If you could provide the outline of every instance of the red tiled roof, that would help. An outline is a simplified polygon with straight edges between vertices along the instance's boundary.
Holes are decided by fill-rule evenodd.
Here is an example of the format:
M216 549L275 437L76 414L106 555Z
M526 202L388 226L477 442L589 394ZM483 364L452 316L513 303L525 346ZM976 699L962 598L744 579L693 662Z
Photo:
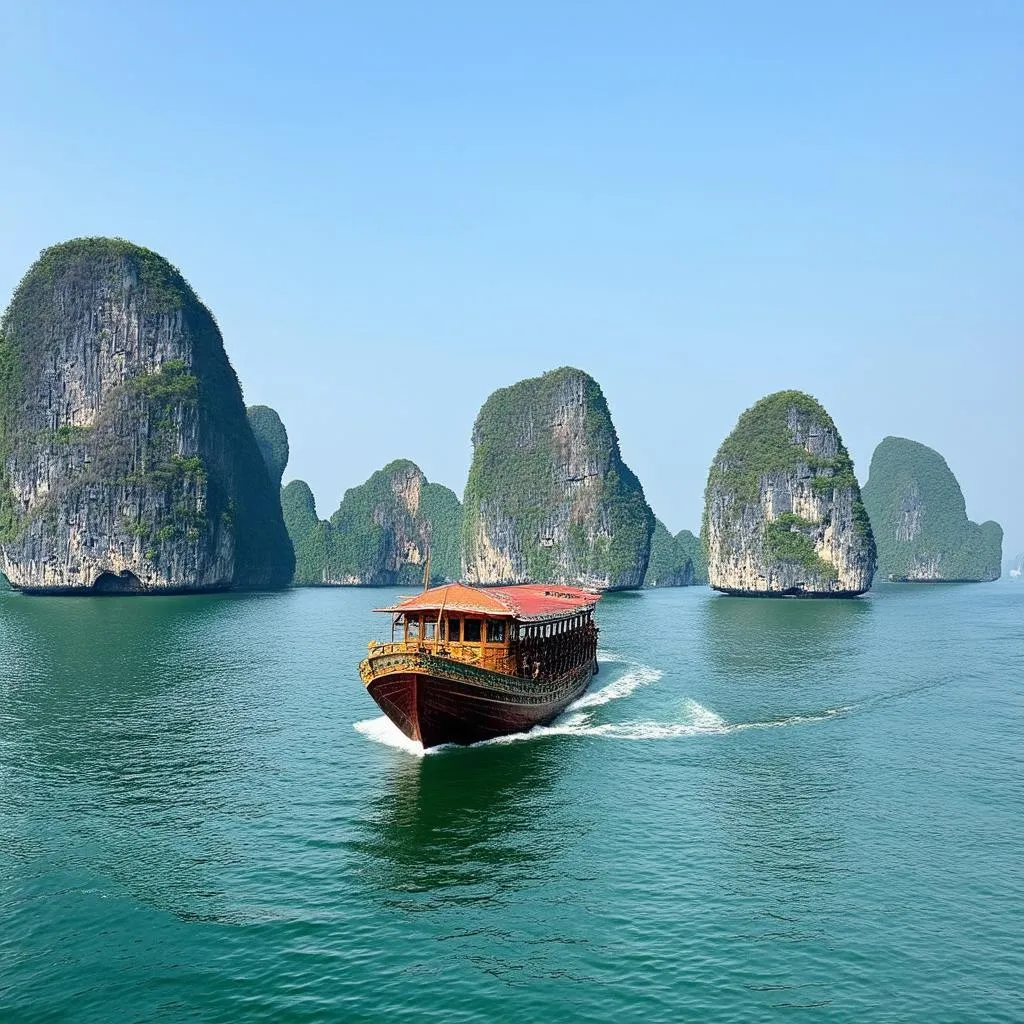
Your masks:
M395 605L375 610L383 612L439 611L443 606L446 611L514 618L518 620L531 620L559 618L594 606L601 595L574 587L534 584L526 584L503 587L471 587L458 582L430 588L422 593L400 600Z

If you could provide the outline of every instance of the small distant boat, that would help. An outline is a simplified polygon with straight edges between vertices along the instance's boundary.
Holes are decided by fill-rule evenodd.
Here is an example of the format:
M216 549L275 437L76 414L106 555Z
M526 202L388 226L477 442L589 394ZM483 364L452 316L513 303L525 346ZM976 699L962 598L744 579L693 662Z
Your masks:
M598 630L592 615L600 595L576 588L533 585L483 588L454 583L431 588L377 611L392 615L391 642L370 641L368 655L358 666L365 688L391 721L410 739L419 741L427 748L443 744L470 744L549 723L584 692L597 669L596 657Z

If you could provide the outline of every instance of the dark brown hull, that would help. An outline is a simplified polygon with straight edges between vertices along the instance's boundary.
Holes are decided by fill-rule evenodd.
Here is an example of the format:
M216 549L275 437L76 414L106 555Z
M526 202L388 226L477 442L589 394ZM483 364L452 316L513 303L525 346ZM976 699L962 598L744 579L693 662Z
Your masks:
M585 691L596 669L596 660L583 664L554 681L523 679L473 667L432 655L402 656L393 655L367 659L360 667L368 692L392 722L409 738L420 741L425 748L446 744L466 745L530 729L551 722Z

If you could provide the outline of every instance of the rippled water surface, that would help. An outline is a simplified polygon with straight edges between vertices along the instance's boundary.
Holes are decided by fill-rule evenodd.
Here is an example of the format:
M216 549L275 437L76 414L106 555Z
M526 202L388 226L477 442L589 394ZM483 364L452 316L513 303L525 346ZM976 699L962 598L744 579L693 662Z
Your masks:
M36 599L0 594L0 1019L5 1021L594 1020L1024 1020L1024 584L977 586L881 587L860 601L811 602L729 599L698 589L613 595L601 602L601 671L585 697L553 726L511 741L421 755L398 737L362 690L355 665L382 624L370 611L392 595L374 590L297 591L272 595L172 598Z

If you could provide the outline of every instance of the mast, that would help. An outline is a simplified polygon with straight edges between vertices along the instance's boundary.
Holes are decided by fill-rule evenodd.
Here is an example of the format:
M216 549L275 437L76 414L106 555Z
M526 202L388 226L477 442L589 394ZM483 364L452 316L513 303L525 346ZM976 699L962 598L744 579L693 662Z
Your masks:
M434 654L437 655L439 646L441 627L442 617L450 588L450 586L445 589L435 627L435 633Z

